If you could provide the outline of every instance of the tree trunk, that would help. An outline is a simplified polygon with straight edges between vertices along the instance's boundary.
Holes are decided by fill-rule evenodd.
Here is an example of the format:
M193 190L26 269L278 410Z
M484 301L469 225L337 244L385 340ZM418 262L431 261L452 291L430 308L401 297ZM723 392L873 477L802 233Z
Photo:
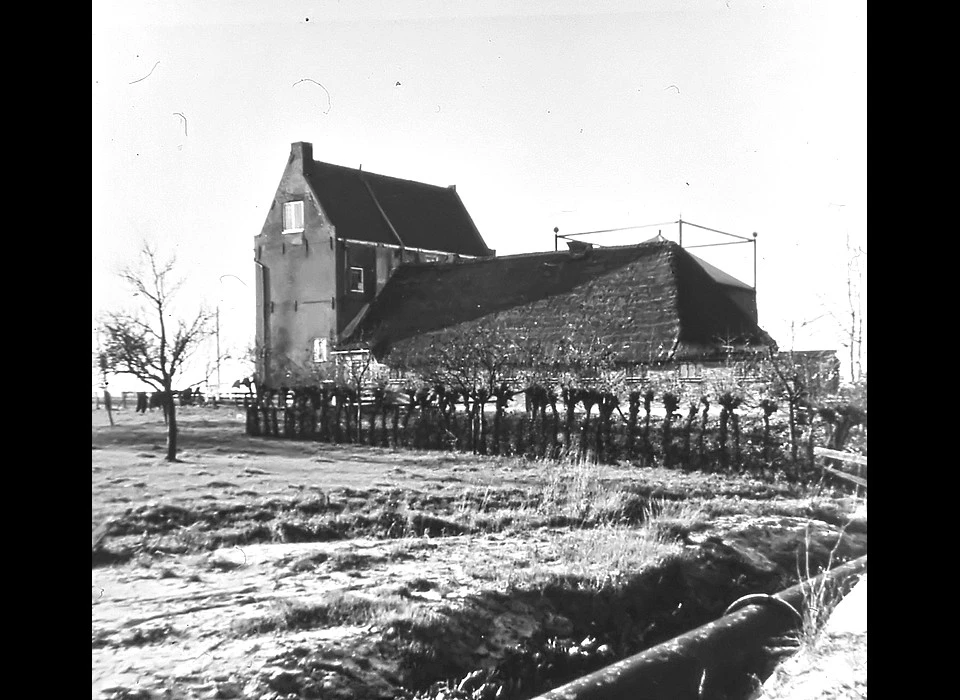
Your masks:
M645 417L643 435L643 448L645 457L648 462L652 462L652 446L650 440L650 425L651 415L649 405L645 409Z
M671 452L671 447L672 437L671 432L673 416L668 406L666 417L664 418L662 439L663 447L663 463L664 467L672 467Z
M166 461L177 461L177 424L176 419L175 404L172 390L165 390L164 405L168 408L165 412L168 418L167 423L168 429Z
M796 413L795 401L791 399L788 403L789 410L788 419L789 432L791 444L791 459L795 466L797 460L798 446L797 442Z
M392 424L391 426L392 432L393 447L399 447L399 433L398 429L400 420L400 414L401 408L399 402L393 407Z
M742 458L740 442L740 434L739 415L732 411L731 412L731 420L734 445L734 462L738 472L742 467Z
M559 428L559 422L560 420L558 412L556 397L554 394L553 399L551 403L552 413L551 431L548 444L549 446L551 459L557 459L558 455L558 447L557 443Z
M587 406L581 427L580 438L579 452L581 460L586 461L588 452L589 433L588 432L590 425L590 415L592 408L592 404Z
M104 400L105 406L108 416L111 427L115 426L114 425L114 421L112 415L111 395L108 390L104 390Z
M725 471L728 465L726 445L727 439L727 431L729 415L729 411L725 406L721 409L720 418L718 439L719 453L719 461L721 469Z

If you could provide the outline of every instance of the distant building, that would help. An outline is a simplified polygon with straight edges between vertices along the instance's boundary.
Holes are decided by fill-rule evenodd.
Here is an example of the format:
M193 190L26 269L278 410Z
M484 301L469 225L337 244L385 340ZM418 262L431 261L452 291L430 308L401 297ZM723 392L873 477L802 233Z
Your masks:
M267 219L254 244L257 270L257 344L262 350L256 376L267 386L291 385L329 365L335 351L371 352L380 360L397 348L415 359L419 350L481 324L511 334L539 338L546 348L562 340L587 343L597 339L615 348L619 362L639 374L652 367L673 373L678 381L696 382L738 357L752 357L777 345L757 324L756 290L662 237L633 246L598 247L572 242L571 250L496 257L484 242L454 188L438 187L314 161L310 143L294 143Z
M838 392L840 384L840 374L841 364L835 350L796 350L779 352L779 358L782 366L791 370L801 381L807 392L813 397L823 394L834 394Z

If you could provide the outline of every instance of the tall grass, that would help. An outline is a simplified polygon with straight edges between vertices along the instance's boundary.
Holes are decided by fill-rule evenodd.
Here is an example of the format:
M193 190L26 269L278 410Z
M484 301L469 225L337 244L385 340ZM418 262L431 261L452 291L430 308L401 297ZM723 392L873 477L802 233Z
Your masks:
M832 569L837 551L842 541L847 525L841 527L836 542L829 552L825 566L820 570L811 567L810 553L811 549L810 524L809 519L805 528L802 572L799 557L797 572L800 579L804 597L803 623L798 633L798 641L801 647L812 647L817 641L830 616L840 601L842 596L830 582L828 577L816 578L819 574Z
M504 561L475 561L466 569L474 576L495 581L505 588L526 588L560 582L576 581L579 586L595 589L621 586L643 570L685 553L681 541L687 533L704 526L706 517L697 503L647 498L614 484L608 477L606 467L586 462L568 463L545 478L538 498L528 503L515 516L521 520L527 530L534 524L565 528L562 532L541 538L534 534L517 542Z

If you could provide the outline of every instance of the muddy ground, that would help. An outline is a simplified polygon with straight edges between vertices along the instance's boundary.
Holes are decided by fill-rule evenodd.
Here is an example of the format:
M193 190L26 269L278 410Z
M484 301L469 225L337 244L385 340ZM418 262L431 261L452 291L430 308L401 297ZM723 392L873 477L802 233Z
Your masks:
M181 408L181 462L164 462L164 427L161 415L118 411L112 428L103 410L92 412L92 526L105 536L94 549L92 576L93 698L526 698L716 618L730 602L747 593L774 592L795 583L800 572L851 559L867 552L864 502L827 489L814 498L804 486L763 482L736 475L705 474L621 465L602 467L249 438L243 435L243 417L234 409Z

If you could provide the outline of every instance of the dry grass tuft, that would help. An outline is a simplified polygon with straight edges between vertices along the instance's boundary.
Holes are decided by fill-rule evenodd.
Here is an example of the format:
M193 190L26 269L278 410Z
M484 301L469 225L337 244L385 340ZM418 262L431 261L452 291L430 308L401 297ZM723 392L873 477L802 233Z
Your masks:
M800 568L798 560L798 573L804 593L803 624L798 634L798 641L802 647L812 647L817 641L829 617L843 596L828 582L826 576L818 581L814 578L824 571L832 569L836 553L843 540L846 524L841 528L836 542L830 551L825 566L819 570L811 567L810 552L811 554L810 521L808 521L805 531L803 572Z
M685 556L685 549L676 536L677 531L685 532L701 523L702 515L695 504L653 501L644 505L644 518L639 526L622 524L613 518L588 526L572 526L559 533L553 532L549 537L525 540L515 545L501 560L473 560L465 569L467 573L478 578L492 581L499 587L510 589L534 589L557 583L576 581L579 587L595 590L623 587L644 570L660 565L671 558Z
M298 600L285 600L276 604L274 610L266 615L236 621L231 625L234 636L242 637L279 631L301 630L335 626L357 626L368 625L389 626L399 620L416 621L424 617L425 612L418 603L397 595L380 595L374 598L345 591L334 591L325 595L318 601L309 603Z

